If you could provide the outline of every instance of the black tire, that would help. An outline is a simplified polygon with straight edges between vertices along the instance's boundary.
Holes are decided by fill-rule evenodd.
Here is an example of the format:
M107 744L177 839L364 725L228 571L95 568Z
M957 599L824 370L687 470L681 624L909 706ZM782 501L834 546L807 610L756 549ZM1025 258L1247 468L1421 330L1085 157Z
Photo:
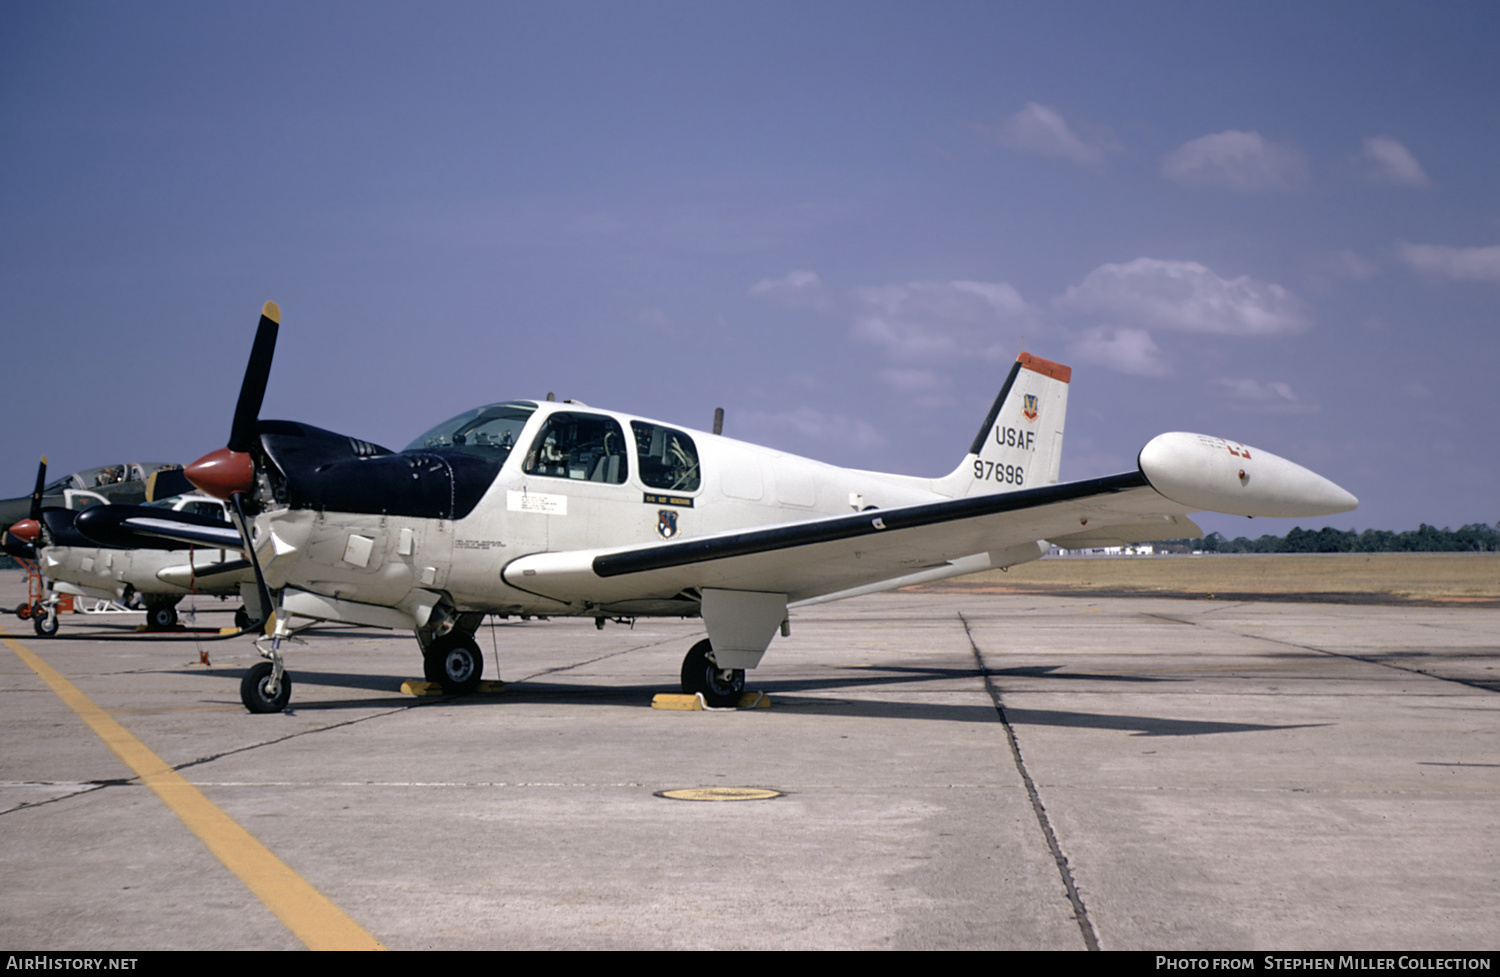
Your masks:
M429 650L423 650L424 679L428 682L434 684L441 684L443 668L443 661L441 657L431 654Z
M170 630L176 626L178 618L175 604L154 604L148 605L147 613L148 630L157 631L163 631Z
M23 602L16 607L15 612L16 616L22 620L29 620L32 615L30 603Z
M716 707L736 706L744 690L744 669L734 669L727 674L717 666L713 655L711 642L706 638L693 646L684 658L681 674L681 689L686 694L701 693L706 704Z
M234 612L234 623L237 628L242 631L248 630L252 626L253 622L247 608L242 605Z
M478 688L482 676L484 660L483 654L471 636L455 632L451 632L432 641L424 652L424 673L428 681L440 683L445 694L463 694L472 692Z
M45 605L39 601L31 605L30 614L33 619L45 616L47 612Z
M32 621L36 634L41 637L52 637L59 631L59 622L56 614L48 614L44 612L40 614L33 613Z
M284 711L289 701L291 688L290 676L284 672L276 696L268 696L267 689L273 670L272 662L262 661L251 667L244 676L241 683L241 694L242 702L251 713L275 713Z

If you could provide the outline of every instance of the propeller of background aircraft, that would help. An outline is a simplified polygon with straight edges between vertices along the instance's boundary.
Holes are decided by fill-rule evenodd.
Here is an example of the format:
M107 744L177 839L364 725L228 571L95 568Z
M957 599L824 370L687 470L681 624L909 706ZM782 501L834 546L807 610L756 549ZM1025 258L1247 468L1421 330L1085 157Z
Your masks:
M6 529L0 536L0 548L7 554L19 559L32 560L36 559L36 542L40 534L41 502L46 475L48 461L45 455L40 458L35 488L30 498L30 510L27 518L19 521Z

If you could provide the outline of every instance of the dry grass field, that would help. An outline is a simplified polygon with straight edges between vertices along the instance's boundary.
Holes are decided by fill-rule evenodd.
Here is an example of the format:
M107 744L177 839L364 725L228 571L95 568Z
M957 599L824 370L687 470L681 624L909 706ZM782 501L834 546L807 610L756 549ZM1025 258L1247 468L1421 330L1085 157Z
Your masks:
M930 592L985 591L1008 593L1067 593L1088 592L1135 595L1204 597L1366 603L1420 603L1500 605L1500 554L1454 553L1407 553L1399 554L1258 555L1175 557L1056 558L1042 560L1003 571L991 571L913 588Z

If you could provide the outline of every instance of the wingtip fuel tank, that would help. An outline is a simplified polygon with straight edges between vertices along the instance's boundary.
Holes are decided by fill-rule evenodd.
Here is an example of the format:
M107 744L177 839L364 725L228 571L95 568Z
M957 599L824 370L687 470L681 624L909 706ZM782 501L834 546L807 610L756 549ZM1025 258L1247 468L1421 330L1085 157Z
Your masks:
M1359 500L1330 480L1302 466L1265 451L1216 437L1175 431L1157 436L1140 451L1138 466L1156 492L1195 511L1208 510L1232 514L1263 517L1310 517L1335 514L1355 509Z

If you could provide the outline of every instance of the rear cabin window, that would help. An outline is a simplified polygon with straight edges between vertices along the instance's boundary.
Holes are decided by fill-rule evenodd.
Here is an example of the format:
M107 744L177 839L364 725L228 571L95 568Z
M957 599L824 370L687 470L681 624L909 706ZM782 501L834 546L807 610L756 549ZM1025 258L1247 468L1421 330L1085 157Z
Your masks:
M636 442L641 482L648 487L679 492L694 492L700 487L701 479L698 456L693 440L684 432L664 426L633 420L631 426Z
M614 419L599 415L559 411L548 418L526 457L523 470L527 474L613 484L621 484L627 479L629 463L625 439L619 425Z

